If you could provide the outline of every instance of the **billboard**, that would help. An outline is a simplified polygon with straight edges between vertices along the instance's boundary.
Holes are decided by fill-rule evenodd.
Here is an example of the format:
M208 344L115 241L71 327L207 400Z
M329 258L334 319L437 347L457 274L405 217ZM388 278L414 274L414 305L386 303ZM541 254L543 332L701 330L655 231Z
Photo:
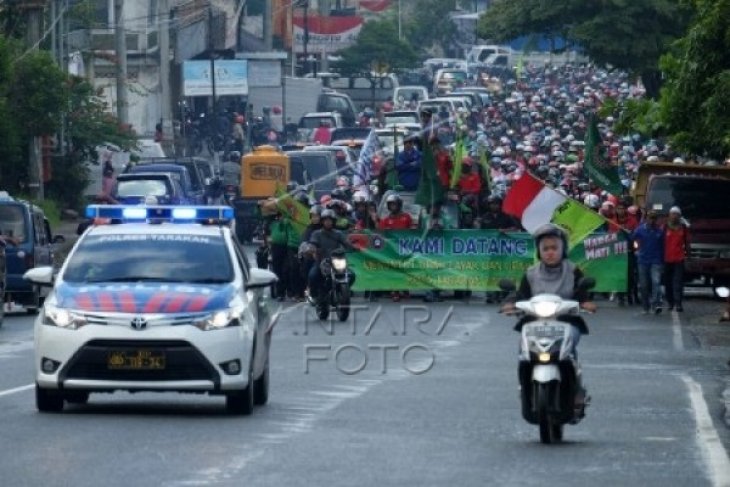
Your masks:
M214 64L215 68L215 80L216 96L235 95L248 95L248 66L246 60L216 60ZM183 66L183 96L212 96L211 63L208 59L198 61L184 61Z
M307 20L307 26L309 33L309 38L307 49L309 53L334 53L355 43L363 24L363 18L359 16L349 16L337 17L308 15ZM305 23L303 17L295 17L293 21L294 27L294 45L296 53L304 53Z

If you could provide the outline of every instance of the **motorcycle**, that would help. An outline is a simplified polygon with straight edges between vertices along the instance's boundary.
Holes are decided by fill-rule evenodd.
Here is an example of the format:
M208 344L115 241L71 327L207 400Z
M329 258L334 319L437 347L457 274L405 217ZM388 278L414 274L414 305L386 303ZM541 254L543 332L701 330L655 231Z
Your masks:
M320 265L320 270L324 278L323 288L321 289L319 298L314 304L317 310L317 315L320 320L327 320L332 309L335 310L338 320L342 322L346 321L349 317L351 296L350 287L354 281L354 275L348 268L347 261L344 249L338 249L332 252L331 257L322 261Z
M518 373L520 384L520 394L523 418L529 423L539 425L540 441L546 444L559 443L563 437L564 424L578 424L584 416L589 399L581 385L581 368L574 350L572 328L579 320L584 325L583 318L577 315L581 308L577 301L567 300L553 294L539 294L526 301L515 302L515 314L522 316L516 327L521 333ZM594 287L595 281L590 278L583 278L579 284L579 288L586 291ZM499 286L504 291L513 292L516 286L510 281L502 281ZM582 402L575 401L578 395L584 395Z

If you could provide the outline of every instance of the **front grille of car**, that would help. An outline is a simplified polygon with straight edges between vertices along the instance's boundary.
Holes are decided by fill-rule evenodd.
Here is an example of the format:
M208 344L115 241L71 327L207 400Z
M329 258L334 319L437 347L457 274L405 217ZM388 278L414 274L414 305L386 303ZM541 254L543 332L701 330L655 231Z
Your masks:
M176 340L92 340L79 349L60 372L61 382L71 379L82 380L127 381L184 381L205 380L212 381L218 390L220 383L220 375L210 362L194 347L188 342ZM107 363L110 352L133 353L140 350L151 350L157 353L164 353L165 361L165 369L157 370L111 369Z
M690 251L690 257L694 259L717 259L719 254L719 248L712 246L704 246L700 247L696 246L691 246Z

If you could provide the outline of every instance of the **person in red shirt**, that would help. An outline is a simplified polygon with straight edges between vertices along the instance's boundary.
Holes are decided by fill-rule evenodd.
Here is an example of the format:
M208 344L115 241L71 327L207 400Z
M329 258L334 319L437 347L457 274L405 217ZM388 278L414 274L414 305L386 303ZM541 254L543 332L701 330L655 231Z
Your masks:
M636 212L629 213L626 202L618 200L615 206L613 217L609 219L609 233L615 233L621 231L627 236L628 242L628 263L627 270L628 274L627 283L627 292L621 292L617 293L619 306L623 306L628 297L628 304L632 305L635 302L639 302L637 283L638 285L636 258L634 251L633 244L630 239L632 232L639 226L639 222L636 216Z
M682 302L683 292L684 262L689 252L689 229L687 223L683 220L680 207L675 206L670 209L668 218L664 228L664 261L666 296L670 310L674 309L678 312L683 312Z
M377 227L381 230L401 230L410 229L412 226L412 219L410 215L402 211L402 200L398 194L394 193L387 196L386 200L386 204L389 214L380 220Z
M450 184L450 177L453 167L453 163L448 152L440 143L439 137L434 137L431 141L431 145L433 150L438 177L442 185L446 189L448 189Z
M398 194L394 193L387 196L386 200L386 204L389 214L378 222L378 228L382 230L404 230L412 228L412 219L410 215L402 211L402 200ZM391 296L393 301L398 301L403 297L407 297L409 293L405 292L392 291Z
M321 121L319 127L314 131L313 138L313 142L321 144L326 145L330 143L331 134L330 125L327 121Z
M482 186L481 178L478 172L473 170L473 162L472 158L467 156L462 160L462 174L458 184L459 190L462 196L472 194L478 196L481 190L481 184Z

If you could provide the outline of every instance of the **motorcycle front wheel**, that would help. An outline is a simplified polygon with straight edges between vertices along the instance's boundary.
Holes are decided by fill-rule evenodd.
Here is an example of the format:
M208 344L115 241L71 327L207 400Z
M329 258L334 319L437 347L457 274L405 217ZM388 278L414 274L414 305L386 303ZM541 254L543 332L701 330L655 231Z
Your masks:
M337 300L336 311L338 319L341 322L347 321L350 313L350 290L347 284L342 285L338 286L337 295Z
M551 405L554 404L553 395L557 389L551 384L541 383L536 386L535 400L537 415L539 422L540 439L542 443L547 444L559 443L562 439L562 425L555 420L550 412Z

